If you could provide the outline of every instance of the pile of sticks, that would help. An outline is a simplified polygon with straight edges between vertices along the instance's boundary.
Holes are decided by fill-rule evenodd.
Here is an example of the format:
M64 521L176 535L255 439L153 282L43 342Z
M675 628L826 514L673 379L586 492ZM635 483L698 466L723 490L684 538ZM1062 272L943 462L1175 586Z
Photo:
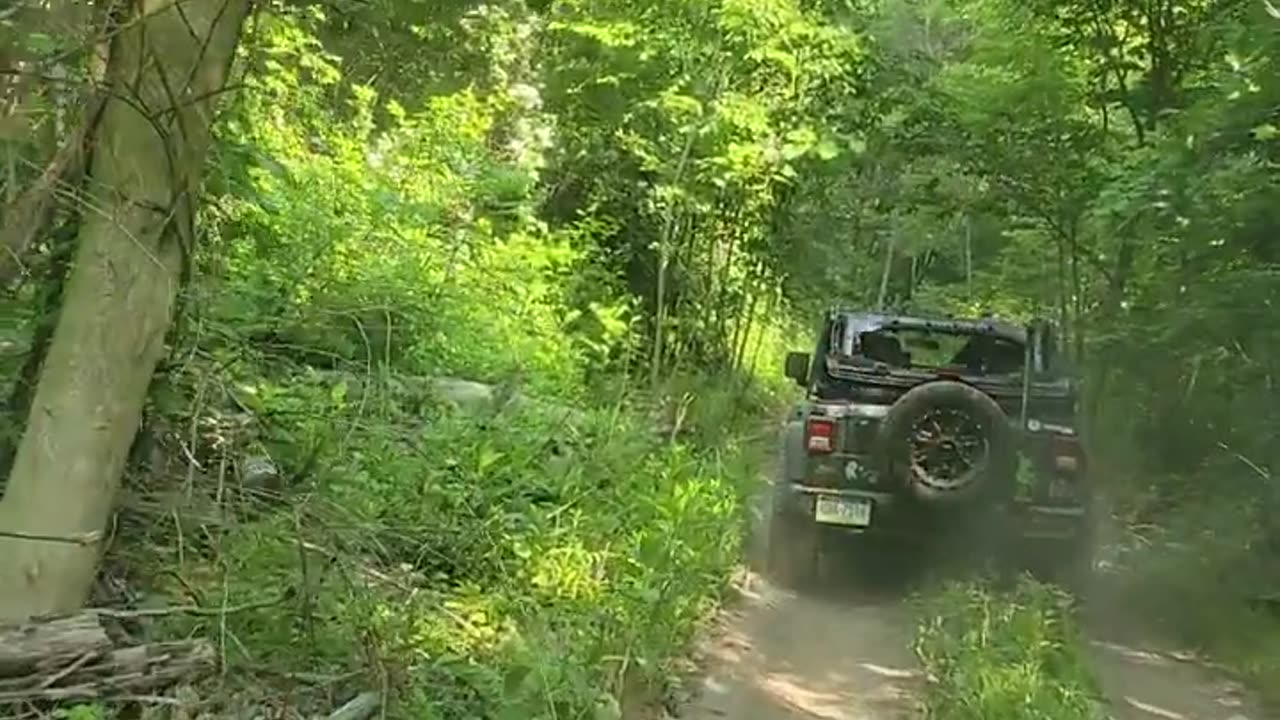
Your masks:
M103 626L99 612L87 611L75 615L19 624L0 625L0 716L7 716L6 707L65 701L121 700L142 699L160 692L175 683L193 680L215 668L217 655L208 640L193 640L122 646L113 643Z

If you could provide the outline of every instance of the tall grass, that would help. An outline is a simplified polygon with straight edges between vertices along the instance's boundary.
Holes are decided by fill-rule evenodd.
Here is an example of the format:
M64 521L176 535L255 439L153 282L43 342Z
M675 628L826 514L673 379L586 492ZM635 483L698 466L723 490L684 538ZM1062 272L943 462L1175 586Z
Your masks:
M219 379L256 418L272 418L254 430L228 431L208 392L196 424L209 429L192 452L201 467L218 468L256 447L288 468L315 467L276 492L197 476L192 492L200 500L163 515L129 514L119 560L152 579L146 592L166 604L226 604L246 609L224 616L174 618L156 634L204 634L218 642L227 661L228 703L264 678L302 674L343 678L331 691L388 688L391 718L540 718L607 717L633 686L660 690L701 620L715 607L740 554L743 499L759 474L759 454L750 436L759 408L744 408L737 423L728 425L730 390L706 393L686 415L696 434L719 441L702 447L656 431L649 413L626 405L566 413L529 406L461 411L378 384L358 390L302 369L289 377L254 375ZM301 694L298 707L325 702L313 692Z
M1009 591L998 591L978 582L953 582L927 594L920 602L921 619L914 646L930 681L924 700L930 720L1099 720L1103 717L1096 684L1082 659L1075 625L1060 590L1025 578Z

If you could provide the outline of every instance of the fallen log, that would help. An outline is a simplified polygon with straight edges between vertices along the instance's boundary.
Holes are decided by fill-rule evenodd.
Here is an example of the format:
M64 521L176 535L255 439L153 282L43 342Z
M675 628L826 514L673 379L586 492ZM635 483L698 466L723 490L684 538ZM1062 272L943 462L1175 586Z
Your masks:
M0 625L0 678L45 671L49 665L57 666L89 653L99 653L110 649L113 645L95 614L83 613L78 615L56 618L41 622Z
M329 715L325 720L366 720L378 710L381 704L381 693L366 691L356 696Z
M588 416L580 409L551 399L529 395L515 389L459 378L443 376L418 376L398 375L391 381L389 390L418 395L428 395L453 405L465 412L490 412L507 408L530 408L561 415L569 422L584 422ZM349 396L356 396L365 391L366 378L348 372L332 371L317 371L317 375L331 382L343 382L347 384Z
M180 681L188 681L212 670L216 665L216 652L207 640L193 640L114 647L104 629L96 612L88 611L76 615L13 625L0 625L0 707L17 703L107 699L114 697L154 694Z

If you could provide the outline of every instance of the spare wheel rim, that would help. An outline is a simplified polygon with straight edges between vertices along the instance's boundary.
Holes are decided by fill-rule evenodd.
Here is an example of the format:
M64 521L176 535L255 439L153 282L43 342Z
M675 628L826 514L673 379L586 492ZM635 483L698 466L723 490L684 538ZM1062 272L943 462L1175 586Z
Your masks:
M972 481L971 471L981 463L990 452L989 443L981 425L971 414L954 408L935 408L924 413L912 424L909 445L911 475L915 480L934 489L949 491L960 489Z

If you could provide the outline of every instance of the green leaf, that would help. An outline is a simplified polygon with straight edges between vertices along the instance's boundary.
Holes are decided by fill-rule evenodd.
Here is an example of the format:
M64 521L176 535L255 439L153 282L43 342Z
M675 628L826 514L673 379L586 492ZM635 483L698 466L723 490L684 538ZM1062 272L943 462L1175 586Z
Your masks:
M640 28L633 23L627 22L602 23L580 22L554 22L550 24L550 29L576 34L593 40L607 47L630 47L636 44L639 36Z
M1257 126L1252 129L1251 133L1256 140L1265 142L1273 139L1280 135L1280 130L1278 130L1274 124L1266 123Z
M344 404L348 391L348 387L346 382L341 382L332 386L330 390L330 401L336 406L340 406Z
M503 452L486 445L480 449L477 461L477 465L476 469L477 473L483 473L492 467L504 456Z
M811 148L808 144L789 143L782 146L782 155L785 160L793 160L802 156Z
M46 33L32 32L27 34L24 42L27 49L37 55L50 55L58 51L60 46L57 40Z

